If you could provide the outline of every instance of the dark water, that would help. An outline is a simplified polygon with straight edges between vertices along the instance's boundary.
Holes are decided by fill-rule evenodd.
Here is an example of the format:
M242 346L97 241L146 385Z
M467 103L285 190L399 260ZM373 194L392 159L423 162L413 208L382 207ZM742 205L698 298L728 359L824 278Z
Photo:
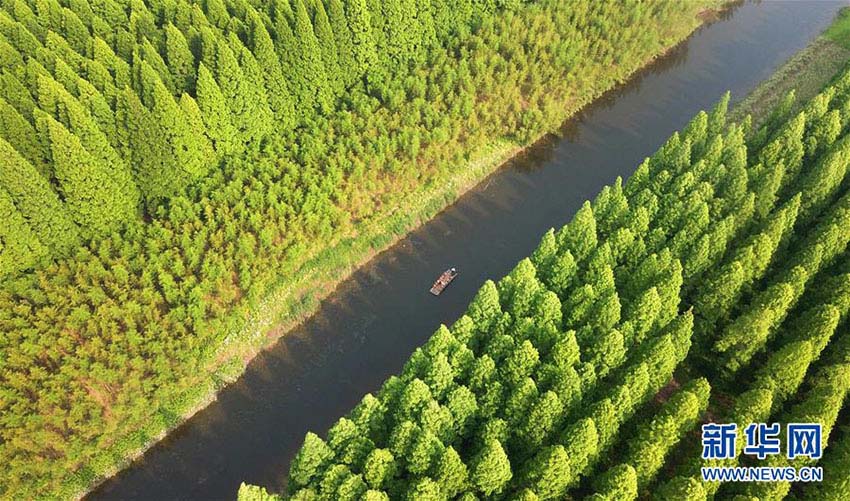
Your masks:
M352 408L366 392L375 391L386 377L399 371L409 354L441 324L457 319L484 279L501 277L533 249L544 231L565 224L584 201L619 176L626 177L674 131L682 127L698 110L710 107L728 89L736 99L744 95L828 25L842 2L765 2L745 4L693 35L689 40L625 86L607 95L563 127L561 138L550 137L494 174L446 210L359 270L323 303L317 314L253 361L244 376L221 393L217 401L187 422L128 469L102 485L89 499L205 499L233 499L242 480L279 490L284 484L290 461L309 429L323 433L337 418ZM435 299L427 292L432 280L448 266L457 266L461 274L441 297Z

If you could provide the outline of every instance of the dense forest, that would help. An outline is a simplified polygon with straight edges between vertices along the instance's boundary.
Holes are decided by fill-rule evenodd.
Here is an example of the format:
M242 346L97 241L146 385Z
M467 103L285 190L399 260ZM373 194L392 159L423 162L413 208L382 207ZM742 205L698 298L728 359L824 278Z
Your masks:
M415 214L423 208L403 206L412 196L464 177L467 166L528 143L691 32L701 22L696 15L719 2L627 2L487 0L273 0L0 0L0 274L0 498L75 497L144 447L243 367L246 351L260 342L243 334L254 318L273 318L303 306L295 277L312 275L308 263L332 249L335 257L321 268L343 272L372 247L380 247L415 221L387 218L398 207ZM263 299L280 289L296 289L284 307L268 308ZM374 241L358 241L365 228L385 224Z
M632 500L783 499L792 489L785 482L705 483L700 477L700 427L705 420L737 424L740 435L735 458L712 464L811 465L816 461L775 455L761 464L742 454L744 428L751 422L812 422L823 424L825 482L794 486L796 499L844 499L848 498L849 430L838 426L850 384L850 335L845 327L850 301L850 181L850 70L846 70L809 102L796 104L793 91L758 125L749 116L740 122L727 122L728 93L709 113L701 112L639 166L625 184L618 180L581 208L566 226L546 232L535 251L498 282L486 281L463 314L451 327L442 326L375 395L367 394L348 416L340 418L322 438L310 432L290 466L287 494L298 500L465 499L557 499ZM277 499L262 488L243 485L238 495L244 500Z

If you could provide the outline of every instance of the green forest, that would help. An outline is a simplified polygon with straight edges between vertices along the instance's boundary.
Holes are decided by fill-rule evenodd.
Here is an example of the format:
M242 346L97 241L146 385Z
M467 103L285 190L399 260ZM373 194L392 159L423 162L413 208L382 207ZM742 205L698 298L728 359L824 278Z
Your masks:
M606 187L562 228L548 230L533 253L498 282L486 281L458 321L441 327L410 358L399 375L390 377L375 395L367 394L348 415L339 419L323 437L309 432L289 471L287 496L294 500L590 499L599 501L740 499L779 500L790 494L801 500L840 500L849 496L850 430L839 426L850 383L850 335L845 327L850 301L850 176L850 68L808 102L796 103L793 91L763 120L727 121L728 93L710 112L701 112L640 165L630 178ZM699 427L707 416L719 423L737 423L740 435L751 422L815 422L823 425L825 482L791 486L788 482L714 483L702 482ZM280 498L262 488L243 484L238 495L244 501ZM754 464L741 450L745 441L741 438L734 458L713 464ZM772 466L791 465L783 453L766 460ZM815 463L805 458L792 461L796 467Z
M262 344L250 326L298 317L313 308L321 288L450 200L511 152L531 142L692 32L718 0L683 2L515 0L0 0L0 333L0 498L77 497L146 447L244 369L245 359ZM487 406L472 389L434 393L405 375L432 399L452 395L457 404L502 408L495 392ZM581 321L577 312L560 321L554 292L547 296L552 335ZM624 348L639 345L651 330L646 321L621 332ZM323 459L291 485L314 489L330 458ZM441 443L462 440L485 415L476 410L463 434L438 436ZM516 335L512 322L496 320L506 351ZM574 249L572 265L559 257L557 266L582 270L589 257ZM497 456L503 434L495 420L486 446ZM525 264L515 280L536 284L534 265ZM632 240L662 247L662 237L643 236L633 227ZM589 298L614 295L611 286L582 289ZM550 351L536 338L527 351L545 359ZM338 473L361 468L352 463L332 469L355 492L359 487ZM716 231L743 232L747 223L728 221ZM352 434L365 452L369 435L361 425ZM638 309L623 290L623 320ZM486 364L499 360L494 351L479 371L478 383L490 378ZM677 284L657 289L657 299L676 296ZM829 149L825 141L806 150L806 160ZM515 382L534 394L522 367ZM675 266L677 256L660 254L659 266ZM571 401L556 404L549 390L539 392L566 413ZM570 271L555 292L571 291ZM765 198L752 211L773 214ZM457 445L459 466L472 450ZM480 347L473 342L462 356L472 358ZM370 462L394 464L383 452ZM604 383L607 372L600 368L591 377ZM472 322L481 330L487 317L477 315ZM625 201L614 187L610 203ZM417 199L431 200L426 207L410 205ZM592 334L577 330L576 343ZM658 312L665 321L676 312ZM504 286L498 297L512 297Z

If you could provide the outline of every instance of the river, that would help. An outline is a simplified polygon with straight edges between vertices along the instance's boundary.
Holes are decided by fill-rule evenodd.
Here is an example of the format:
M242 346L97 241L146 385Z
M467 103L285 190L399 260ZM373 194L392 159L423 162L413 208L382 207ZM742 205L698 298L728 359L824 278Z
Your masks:
M607 94L564 125L559 135L552 135L507 164L423 226L366 264L338 287L311 318L254 359L243 376L221 392L216 401L186 422L131 465L88 496L92 500L233 499L242 480L278 490L284 486L289 464L309 429L323 434L337 418L349 411L366 392L374 392L386 377L399 371L411 352L442 323L449 324L460 315L485 279L501 277L534 249L544 231L565 224L583 202L619 176L625 177L699 110L709 108L728 88L735 100L741 98L826 27L843 2L763 2L740 5L715 22L701 28L685 42L619 88ZM461 273L438 299L427 292L434 279L449 266L456 266Z

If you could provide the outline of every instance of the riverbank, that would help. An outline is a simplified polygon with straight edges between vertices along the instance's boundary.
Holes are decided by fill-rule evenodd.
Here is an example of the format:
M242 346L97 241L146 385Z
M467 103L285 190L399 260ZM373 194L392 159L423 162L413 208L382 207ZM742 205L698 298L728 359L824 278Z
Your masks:
M425 221L430 219L529 145L501 139L492 141L486 151L480 152L462 169L436 177L416 192L397 197L382 213L356 226L353 232L340 238L331 246L305 253L309 258L297 263L287 263L278 271L282 281L247 315L243 327L229 334L215 360L215 366L207 375L201 375L188 391L162 406L152 419L147 420L144 427L121 438L108 450L101 452L85 471L74 473L65 484L64 495L79 497L144 453L151 446L213 400L220 389L237 378L252 358L314 312L322 299L332 293L335 287L353 271ZM620 68L615 84L623 83L684 40L709 17L704 12L689 24L676 27L667 37L674 42L643 64L628 69ZM566 120L613 87L594 89L582 100L571 102L560 119Z
M793 56L730 111L729 118L733 121L738 121L748 114L752 115L754 128L759 126L786 94L793 89L796 97L795 110L819 92L846 64L850 57L850 8L844 8L832 25L806 47Z

